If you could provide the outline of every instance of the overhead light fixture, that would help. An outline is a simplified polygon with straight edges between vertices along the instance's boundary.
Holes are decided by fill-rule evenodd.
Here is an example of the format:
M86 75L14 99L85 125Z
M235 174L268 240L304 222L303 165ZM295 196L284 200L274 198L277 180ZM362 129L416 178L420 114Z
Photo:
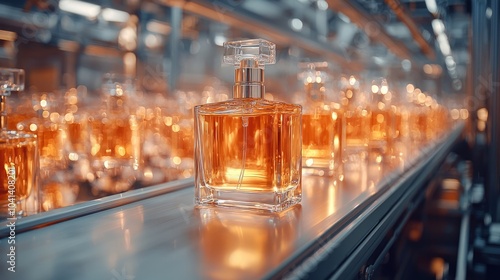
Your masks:
M448 56L451 55L451 50L447 36L443 33L442 33L437 36L437 41L439 45L439 47L441 51L444 56Z
M425 0L425 3L428 10L431 14L436 15L438 14L438 8L435 0Z
M103 19L109 22L120 22L124 23L127 22L130 16L127 12L114 9L110 8L104 8L102 11L101 16L102 14Z
M218 34L214 36L214 43L218 46L223 46L224 42L228 41L227 40L227 39L224 35L220 34Z
M90 19L95 19L100 12L102 8L98 5L86 2L75 0L61 0L59 3L59 9L63 11L71 13L80 15Z
M319 10L323 10L323 11L327 10L329 6L328 7L328 3L324 0L318 0L320 1L316 1L318 2L316 3Z
M432 27L435 34L438 35L444 32L445 31L445 27L444 24L441 19L436 19L432 20Z
M339 19L346 23L350 23L351 22L349 17L348 17L344 14L340 12L337 15Z
M152 20L148 22L146 26L146 29L150 32L166 35L170 33L171 27L165 22L161 22L156 20Z
M298 31L302 30L303 26L303 22L299 19L298 18L294 18L290 21L290 25L293 30Z

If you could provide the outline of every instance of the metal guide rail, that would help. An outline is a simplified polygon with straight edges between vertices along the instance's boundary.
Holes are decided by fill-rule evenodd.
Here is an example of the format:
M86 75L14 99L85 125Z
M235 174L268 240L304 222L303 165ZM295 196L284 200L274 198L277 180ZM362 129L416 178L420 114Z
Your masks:
M314 279L331 278L345 279L355 276L360 266L365 262L386 233L421 190L422 186L442 162L464 129L460 123L447 136L436 143L421 150L418 158L395 167L376 165L361 165L351 170L345 170L343 181L320 177L303 177L303 202L283 213L273 214L215 208L194 208L192 180L182 180L95 200L17 220L15 230L15 273L8 271L8 261L10 229L5 225L0 228L0 279L224 279L299 278L310 277Z

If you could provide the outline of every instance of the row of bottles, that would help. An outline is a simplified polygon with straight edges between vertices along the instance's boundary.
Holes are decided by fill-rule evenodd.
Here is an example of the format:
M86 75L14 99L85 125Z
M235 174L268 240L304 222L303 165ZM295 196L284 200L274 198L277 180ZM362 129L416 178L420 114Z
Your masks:
M399 87L383 77L366 77L362 78L352 75L335 78L330 75L327 62L306 63L298 77L303 85L303 91L298 93L304 106L303 121L303 147L302 151L304 174L312 174L342 177L342 168L351 163L367 160L375 163L395 166L419 154L419 149L439 139L451 126L448 110L433 98L411 84Z
M282 211L300 202L302 194L301 188L302 174L329 176L343 181L344 171L358 168L366 162L403 169L406 162L418 156L421 147L432 144L451 128L446 111L435 99L409 84L403 90L391 84L386 78L380 77L360 79L352 75L335 79L329 72L327 62L307 63L302 65L303 71L297 75L303 89L297 101L301 106L264 99L264 64L274 64L275 45L263 40L246 40L225 43L224 62L236 66L233 99L195 107L195 203L201 206L209 205L248 208L271 211Z
M9 114L8 130L36 136L40 169L37 179L40 183L40 208L46 211L90 199L149 185L195 176L196 192L196 203L200 205L220 205L279 211L301 202L301 174L333 177L342 179L345 169L357 168L356 163L370 161L383 165L400 166L418 154L420 148L438 139L451 125L447 109L430 96L411 84L396 85L383 77L360 77L353 75L333 75L327 62L302 63L297 78L301 88L293 101L301 106L275 101L264 91L264 65L275 63L275 44L262 40L250 40L225 43L224 63L235 66L235 81L232 100L226 87L217 79L210 80L201 93L177 91L171 99L159 94L145 97L137 89L133 79L114 75L103 76L100 98L92 98L83 86L60 93L19 93L11 99L5 114Z

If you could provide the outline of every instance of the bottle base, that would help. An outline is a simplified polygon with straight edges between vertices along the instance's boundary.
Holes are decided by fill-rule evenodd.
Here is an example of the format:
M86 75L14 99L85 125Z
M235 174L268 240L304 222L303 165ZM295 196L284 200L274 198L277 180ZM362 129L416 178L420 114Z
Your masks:
M204 193L204 195L195 198L195 206L209 206L231 208L238 208L252 210L259 210L267 212L281 212L301 202L301 194L300 194L297 186L289 188L283 192L247 192L239 190L221 190L209 187L201 187L199 191Z

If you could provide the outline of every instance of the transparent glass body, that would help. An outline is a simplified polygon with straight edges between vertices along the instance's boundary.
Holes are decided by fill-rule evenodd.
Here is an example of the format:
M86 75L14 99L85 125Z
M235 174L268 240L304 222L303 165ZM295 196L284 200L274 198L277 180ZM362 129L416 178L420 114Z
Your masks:
M341 102L344 111L345 125L345 144L343 150L343 162L349 162L363 160L367 158L370 135L371 112L368 107L369 103L369 95L360 88L360 79L354 76L350 76L346 77L342 77L340 81Z
M39 162L36 135L8 129L6 103L6 97L11 95L11 91L22 91L24 88L24 71L20 69L0 68L0 167L0 180L1 184L0 191L0 218L14 218L31 215L35 214L39 212L39 188L38 184L39 166Z
M370 157L374 160L371 162L378 164L385 160L393 143L393 136L395 132L395 110L390 106L392 105L393 93L388 81L384 78L376 78L367 83L368 88L366 90L371 93L370 112L371 110L370 131L370 141L369 145L370 151Z
M17 124L18 130L36 134L37 135L40 160L40 164L42 168L53 168L62 169L66 168L66 161L64 157L65 147L64 149L65 141L65 137L62 125L58 120L53 120L42 118L34 118L25 120Z
M302 160L303 172L307 174L325 176L331 176L340 172L340 168L342 161L342 150L344 143L344 118L339 99L333 96L333 85L331 76L327 72L328 63L324 62L318 62L316 63L308 63L302 65L303 71L298 75L299 80L303 87L304 91L302 130L303 135L302 146Z
M118 193L130 190L140 175L142 164L141 160L142 138L142 123L139 117L131 110L128 98L133 89L132 85L124 84L128 81L116 81L112 78L105 82L103 87L103 91L106 107L94 113L89 117L88 122L90 141L90 147L89 155L90 165L93 172L89 179L95 193L103 192L106 193Z
M233 100L196 106L194 107L195 135L195 204L200 205L210 205L258 209L275 212L283 210L301 201L301 118L301 106L263 99L263 64L274 62L274 44L261 40L250 40L225 43L225 62L237 65Z

